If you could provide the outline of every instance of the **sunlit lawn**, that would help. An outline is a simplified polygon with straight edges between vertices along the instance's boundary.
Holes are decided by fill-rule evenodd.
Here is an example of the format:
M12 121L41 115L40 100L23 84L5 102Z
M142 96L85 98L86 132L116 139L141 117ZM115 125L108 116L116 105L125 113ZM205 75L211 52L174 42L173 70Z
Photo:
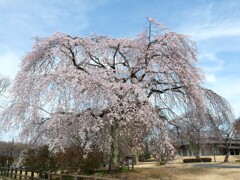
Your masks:
M161 166L155 163L143 163L137 166L136 167L134 172L131 172L127 173L128 179L129 180L158 180L168 180L223 180L239 180L240 178L240 168L215 168L201 167L193 166L197 164L195 163L187 164L183 164L182 161L182 157L171 164ZM236 166L240 167L240 163L235 163L235 159L236 160L240 159L240 156L231 156L229 160L230 160L230 163L222 163L224 157L222 156L216 156L217 164L226 165ZM210 163L214 165L215 162Z

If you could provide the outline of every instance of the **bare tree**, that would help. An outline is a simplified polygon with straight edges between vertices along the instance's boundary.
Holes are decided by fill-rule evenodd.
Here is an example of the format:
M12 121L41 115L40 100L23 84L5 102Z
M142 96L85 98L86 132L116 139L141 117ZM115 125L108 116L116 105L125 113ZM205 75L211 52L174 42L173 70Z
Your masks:
M206 117L209 128L209 136L214 138L217 142L221 144L221 143L224 144L226 152L224 162L228 162L228 160L230 153L230 149L231 143L233 136L233 123L234 117L232 109L227 100L210 90L204 89L205 98L207 105L208 108L206 113L207 113Z
M6 98L6 94L7 90L10 85L10 79L8 77L1 75L0 76L0 109L4 108L4 101L3 103L5 96ZM2 128L0 124L0 129ZM1 131L0 133L0 138L1 136Z
M10 79L7 77L0 75L0 95L3 95L6 91L10 84Z
M227 161L229 156L230 150L230 146L233 133L232 128L233 113L231 107L227 101L222 97L214 92L208 89L202 88L202 90L204 97L204 101L206 105L206 111L199 111L199 109L193 110L174 119L169 122L171 132L174 139L175 144L179 146L183 145L194 154L196 158L200 158L200 150L205 148L211 141L215 140L219 144L224 144L227 153L226 154L225 161ZM203 114L206 119L203 121L199 121L199 119Z
M3 96L5 96L5 92L6 93L8 88L10 85L10 79L8 77L1 75L0 76L0 97ZM1 107L3 107L2 104Z
M201 150L205 147L207 139L206 128L206 122L204 121L199 121L199 113L203 113L201 112L197 113L193 111L192 111L188 113L179 118L174 120L174 122L175 126L171 127L170 129L173 134L174 134L175 142L178 146L185 146L186 149L193 153L194 156L198 159L200 158Z
M239 137L240 133L240 117L239 117L234 121L233 125L234 131L234 136Z

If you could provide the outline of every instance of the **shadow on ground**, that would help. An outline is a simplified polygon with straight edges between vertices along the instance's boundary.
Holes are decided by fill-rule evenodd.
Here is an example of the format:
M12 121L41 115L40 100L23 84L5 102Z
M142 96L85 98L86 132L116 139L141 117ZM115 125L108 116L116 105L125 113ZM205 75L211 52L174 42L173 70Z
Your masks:
M240 170L240 166L238 165L234 165L224 164L220 163L222 164L212 164L204 163L202 164L196 164L192 165L195 167L199 167L214 168L239 168Z

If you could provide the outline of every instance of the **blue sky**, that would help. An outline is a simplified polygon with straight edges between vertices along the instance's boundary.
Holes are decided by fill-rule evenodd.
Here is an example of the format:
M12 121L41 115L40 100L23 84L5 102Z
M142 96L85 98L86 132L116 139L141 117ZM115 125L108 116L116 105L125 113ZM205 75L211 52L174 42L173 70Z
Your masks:
M199 66L202 67L206 75L206 80L204 86L213 90L228 100L234 109L236 116L240 116L240 110L239 106L240 98L240 1L236 0L136 0L36 0L0 0L0 73L14 78L18 70L18 65L21 59L27 51L31 51L35 36L44 37L49 36L55 32L63 32L75 36L87 36L92 33L101 34L117 37L134 37L145 28L147 24L146 17L151 17L162 23L173 31L189 35L198 44L199 60Z

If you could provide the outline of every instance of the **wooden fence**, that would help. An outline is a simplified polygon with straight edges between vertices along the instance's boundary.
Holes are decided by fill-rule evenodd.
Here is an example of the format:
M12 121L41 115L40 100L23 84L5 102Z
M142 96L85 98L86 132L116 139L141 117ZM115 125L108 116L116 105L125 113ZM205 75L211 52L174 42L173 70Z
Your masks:
M0 176L4 176L10 178L10 179L29 180L41 179L42 180L127 180L127 176L123 176L119 179L113 178L108 178L96 176L75 175L66 174L62 174L49 172L39 172L29 171L25 169L11 168L2 168L4 167L0 168Z

